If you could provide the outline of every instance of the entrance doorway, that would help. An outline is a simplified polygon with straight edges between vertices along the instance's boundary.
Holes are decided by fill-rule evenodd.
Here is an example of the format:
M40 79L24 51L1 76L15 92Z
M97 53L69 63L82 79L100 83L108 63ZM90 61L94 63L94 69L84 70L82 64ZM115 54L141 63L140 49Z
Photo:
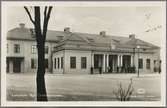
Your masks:
M13 63L13 72L16 73L20 73L21 71L21 61L19 60L14 60Z
M116 72L117 70L117 55L109 55L109 72Z
M131 66L131 56L129 55L123 55L123 67L126 68Z
M7 65L6 68L7 73L22 73L20 72L24 70L21 69L23 69L22 65L24 62L24 57L7 57L6 61L7 59L6 64Z
M97 69L102 67L103 63L103 55L101 54L95 54L94 57L94 68Z

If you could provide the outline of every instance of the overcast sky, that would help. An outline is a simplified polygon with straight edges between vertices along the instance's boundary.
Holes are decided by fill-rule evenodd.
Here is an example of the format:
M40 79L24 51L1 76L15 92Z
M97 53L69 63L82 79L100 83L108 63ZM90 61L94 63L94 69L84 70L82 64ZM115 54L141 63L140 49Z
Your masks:
M136 37L159 46L163 45L162 44L162 40L164 39L165 35L164 36L165 28L165 8L161 6L139 6L135 5L131 6L124 6L119 6L81 6L54 6L51 15L48 29L56 30L60 30L61 31L66 27L70 27L71 31L78 32L94 33L98 34L101 31L106 31L106 34L111 35L123 36L127 36L132 33L137 35L136 36ZM8 31L9 30L18 27L19 23L25 23L27 28L28 27L33 27L27 15L27 14L22 6L9 6L5 8L5 15L6 21L5 23ZM144 32L148 30L150 31L148 32Z

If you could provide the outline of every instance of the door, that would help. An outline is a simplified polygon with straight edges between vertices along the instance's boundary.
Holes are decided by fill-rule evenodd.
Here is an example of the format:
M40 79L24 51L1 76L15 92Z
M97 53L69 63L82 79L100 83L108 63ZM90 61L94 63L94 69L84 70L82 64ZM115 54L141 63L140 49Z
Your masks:
M102 62L103 58L103 55L99 54L95 54L94 57L94 68L97 69L100 67L102 67L103 61Z
M109 65L110 69L109 67L109 72L115 72L117 69L117 55L109 55Z
M113 59L111 55L109 55L109 72L113 72Z
M126 68L131 66L131 56L129 55L123 55L123 67L125 67Z
M13 72L16 73L20 73L21 71L21 61L19 60L14 60L13 63Z
M9 73L9 60L6 60L6 72Z

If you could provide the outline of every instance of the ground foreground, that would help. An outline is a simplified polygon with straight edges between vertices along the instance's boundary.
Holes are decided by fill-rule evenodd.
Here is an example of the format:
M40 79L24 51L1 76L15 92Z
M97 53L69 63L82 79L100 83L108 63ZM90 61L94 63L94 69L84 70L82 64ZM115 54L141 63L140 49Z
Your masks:
M155 101L160 100L160 90L161 92L160 75L158 74L144 74L137 78L136 74L106 74L98 75L100 74L92 75L62 75L50 74L46 74L45 78L46 80L47 89L48 97L49 101L115 101L117 100L114 94L113 95L113 91L116 91L119 86L121 82L125 90L130 82L130 78L131 80L132 78L134 91L132 95L131 101ZM36 99L36 91L35 74L7 74L7 100L10 101L35 101Z

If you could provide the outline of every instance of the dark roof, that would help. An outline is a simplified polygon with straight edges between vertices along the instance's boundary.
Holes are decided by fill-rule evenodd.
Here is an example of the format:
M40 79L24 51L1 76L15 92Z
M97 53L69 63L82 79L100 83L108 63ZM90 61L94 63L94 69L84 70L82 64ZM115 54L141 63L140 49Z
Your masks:
M105 35L107 36L100 36L97 34L93 34L83 33L73 32L75 33L71 33L71 35L70 35L63 40L61 41L82 41L87 43L85 44L89 44L97 46L107 46L116 45L117 47L121 47L136 48L138 44L139 46L140 44L141 48L158 48L159 48L159 47L152 44L139 39L130 39L129 37L113 36Z
M60 31L48 30L47 32L46 41L53 41L61 43L61 42L70 41L84 42L85 44L89 44L99 46L111 46L112 43L118 47L129 47L131 48L138 45L150 48L160 48L150 43L143 41L139 39L130 39L129 37L113 36L111 35L101 36L98 34L78 33L80 32L65 33L64 31ZM31 28L20 28L18 27L13 29L9 31L8 31L7 35L7 39L27 40L35 40L35 38L33 36L33 29ZM63 37L64 38L60 41L59 42L59 37Z
M22 28L15 28L13 29L9 31L8 31L7 35L7 39L11 39L26 40L35 40L35 38L31 35L33 35L31 31L32 30L34 29ZM66 34L60 31L58 31L48 30L47 33L46 40L49 41L57 41L58 40L57 36L63 36Z

